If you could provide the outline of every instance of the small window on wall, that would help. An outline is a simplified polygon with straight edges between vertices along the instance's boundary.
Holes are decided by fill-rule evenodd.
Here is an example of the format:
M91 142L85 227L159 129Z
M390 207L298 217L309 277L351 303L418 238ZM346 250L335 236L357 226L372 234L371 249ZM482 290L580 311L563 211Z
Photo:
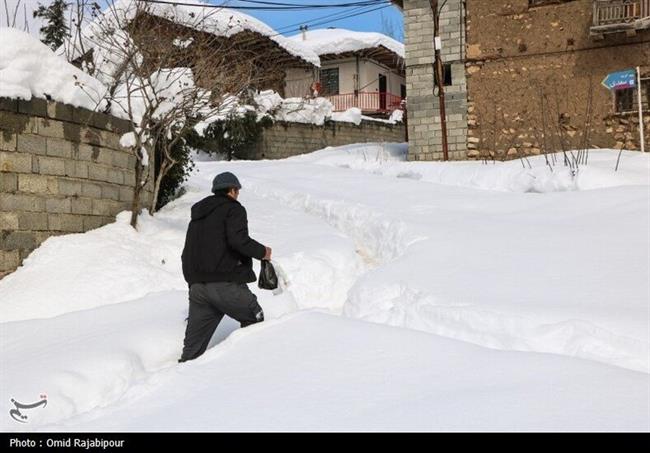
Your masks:
M452 65L450 64L444 64L443 67L443 78L444 86L449 86L453 85L452 72ZM437 86L437 75L438 74L434 73L434 79Z
M635 110L634 95L636 88L629 89L619 90L615 91L615 107L617 113L631 112Z
M528 1L529 7L533 7L558 4L567 3L575 0L530 0Z
M330 68L328 69L321 69L320 72L321 94L325 96L331 95L335 95L339 94L339 68Z
M615 109L616 113L627 113L638 112L638 88L629 88L631 89L618 90L614 92L615 104ZM650 111L650 79L641 79L642 105L644 111Z
M446 86L450 86L453 84L452 77L452 68L451 64L445 64L443 68L444 70L444 85Z

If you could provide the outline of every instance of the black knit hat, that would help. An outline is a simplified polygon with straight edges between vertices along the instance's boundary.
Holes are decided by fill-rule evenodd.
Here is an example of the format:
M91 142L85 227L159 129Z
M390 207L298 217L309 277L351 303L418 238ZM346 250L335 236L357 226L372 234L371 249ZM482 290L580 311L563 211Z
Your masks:
M225 172L219 174L214 178L212 188L212 192L215 193L220 190L223 189L235 188L240 189L242 187L239 181L235 175L229 172Z

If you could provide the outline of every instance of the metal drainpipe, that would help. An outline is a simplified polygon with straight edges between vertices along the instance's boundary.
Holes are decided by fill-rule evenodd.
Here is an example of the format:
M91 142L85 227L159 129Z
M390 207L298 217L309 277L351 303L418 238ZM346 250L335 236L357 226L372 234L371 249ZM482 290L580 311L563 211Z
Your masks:
M354 92L355 96L355 104L358 108L359 106L359 102L358 102L360 87L360 58L358 54L356 54L356 73L355 88Z

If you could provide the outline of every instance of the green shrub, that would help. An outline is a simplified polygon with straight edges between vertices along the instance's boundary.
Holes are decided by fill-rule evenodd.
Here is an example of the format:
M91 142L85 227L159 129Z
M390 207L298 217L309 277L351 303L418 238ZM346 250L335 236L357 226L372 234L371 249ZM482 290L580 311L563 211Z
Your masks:
M157 211L165 205L182 194L180 189L182 184L186 181L194 168L194 163L190 156L192 148L185 140L180 140L172 147L171 156L177 162L162 179L157 200L155 209ZM159 146L156 151L155 168L155 174L158 175L160 168L160 163L163 159L163 151Z
M182 194L182 185L188 178L195 166L189 154L194 150L200 150L209 154L222 154L229 160L246 157L248 148L256 146L261 139L264 128L268 127L272 124L272 120L266 117L258 121L256 112L248 112L242 116L233 115L222 121L218 121L209 125L202 138L193 129L174 145L171 155L177 162L162 179L156 206L157 210ZM155 174L158 175L164 152L160 146L157 149Z
M198 148L210 153L223 153L229 161L235 158L245 158L248 154L249 149L256 146L262 137L263 130L272 124L272 120L268 116L258 121L256 112L248 112L243 115L232 115L222 121L218 121L213 123L206 129L203 146L198 146Z

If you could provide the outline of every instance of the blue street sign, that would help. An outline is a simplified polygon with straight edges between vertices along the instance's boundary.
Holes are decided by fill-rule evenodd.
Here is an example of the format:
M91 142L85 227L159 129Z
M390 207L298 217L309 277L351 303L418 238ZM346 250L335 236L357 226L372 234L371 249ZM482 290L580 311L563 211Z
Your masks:
M602 81L603 86L604 86L610 90L616 90L627 89L636 87L636 71L633 69L611 73Z

